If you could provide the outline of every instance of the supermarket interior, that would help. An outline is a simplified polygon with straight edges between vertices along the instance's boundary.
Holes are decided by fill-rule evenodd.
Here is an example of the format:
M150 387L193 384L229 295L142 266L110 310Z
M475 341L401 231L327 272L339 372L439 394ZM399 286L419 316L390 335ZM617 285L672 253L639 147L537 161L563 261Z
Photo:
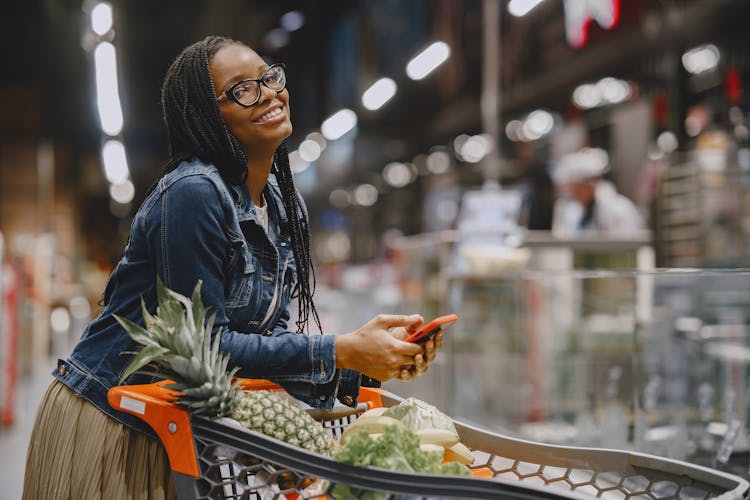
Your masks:
M389 380L382 386L396 395L424 399L455 419L504 435L541 443L642 452L750 479L750 92L750 2L743 0L186 0L29 0L3 3L0 19L4 66L0 78L0 400L0 500L21 498L26 453L37 407L58 366L103 307L108 279L124 254L136 212L164 171L169 155L160 91L168 66L183 48L209 35L223 35L252 47L269 64L284 63L294 131L286 140L293 179L309 213L310 254L315 272L314 302L324 334L350 333L379 314L421 314L425 320L454 312L460 318L443 332L443 347L425 374L408 382Z

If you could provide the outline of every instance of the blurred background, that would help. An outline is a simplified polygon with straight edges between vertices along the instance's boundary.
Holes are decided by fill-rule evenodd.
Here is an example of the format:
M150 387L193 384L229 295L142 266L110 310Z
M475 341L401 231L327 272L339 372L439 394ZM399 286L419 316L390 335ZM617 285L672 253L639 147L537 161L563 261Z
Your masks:
M549 442L627 447L721 467L748 474L746 339L750 313L748 277L740 268L750 267L750 98L744 87L750 82L750 3L744 0L212 0L31 0L3 3L0 27L3 68L0 74L0 452L2 484L19 485L0 496L18 499L26 444L35 408L57 356L66 356L88 320L97 314L104 284L124 248L133 214L168 157L159 101L161 80L171 60L187 45L213 33L243 41L270 61L286 63L294 131L288 142L297 183L310 208L312 244L318 279L316 299L326 333L341 333L357 327L379 312L460 313L441 361L424 381L388 387L400 394L414 393L458 416L497 430ZM574 182L598 186L596 200L576 204ZM613 224L604 223L606 208L625 204L626 217ZM497 378L512 380L515 393L498 393ZM582 432L590 424L602 429L598 434ZM598 198L605 185L611 198Z

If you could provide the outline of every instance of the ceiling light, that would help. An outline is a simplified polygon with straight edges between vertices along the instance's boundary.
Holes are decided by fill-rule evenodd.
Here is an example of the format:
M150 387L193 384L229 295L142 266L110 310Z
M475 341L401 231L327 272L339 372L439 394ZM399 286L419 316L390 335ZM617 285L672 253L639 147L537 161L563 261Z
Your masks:
M554 120L552 116L549 112L542 110L536 110L529 114L524 123L522 129L523 135L530 140L536 140L548 134L552 129L554 125Z
M289 162L291 171L295 174L301 173L302 172L309 168L310 164L309 162L302 158L300 152L296 150L289 153Z
M109 190L110 197L116 202L120 204L128 204L133 200L135 192L134 185L130 180L123 181L125 182L110 185Z
M281 16L280 23L282 27L287 31L292 32L297 30L301 28L305 23L305 17L303 13L299 11L294 10L286 13Z
M338 139L354 128L357 123L357 116L352 110L346 109L342 109L331 116L324 121L321 127L322 134L329 140L334 140Z
M410 60L406 67L406 72L409 77L414 80L420 80L424 78L450 57L450 47L444 42L440 41L434 43L421 52L416 56Z
M311 140L316 142L320 147L321 152L324 151L327 145L327 142L325 138L321 133L317 132L312 132L305 137L305 140Z
M108 42L100 42L94 51L97 98L97 103L102 129L105 133L111 136L116 136L122 131L123 123L123 118L118 89L116 55L114 46Z
M468 139L461 148L461 155L465 161L472 163L476 163L480 161L489 153L493 146L490 138L486 135L476 135Z
M102 147L102 158L106 180L113 184L119 184L126 181L129 177L129 172L124 145L120 140L107 140Z
M517 17L521 17L525 15L533 9L544 0L511 0L508 5L508 10L510 14Z
M315 141L310 139L305 139L300 145L298 149L301 159L307 162L314 162L320 157L321 153L321 149L319 144Z
M514 142L518 142L523 140L521 133L522 131L523 123L519 120L510 120L506 125L505 129L506 135L508 139Z
M573 102L579 109L590 109L598 106L601 104L602 98L600 90L596 85L588 83L577 86L573 93Z
M354 189L353 196L353 201L359 205L368 207L373 205L376 203L378 196L378 191L373 185L369 184L361 184Z
M622 102L628 99L632 93L629 84L624 81L610 77L606 77L597 82L596 86L599 91L602 98L606 103L613 104Z
M467 134L461 134L455 138L453 142L453 149L457 156L461 157L461 151L464 145L471 137Z
M682 61L684 67L690 74L698 74L713 70L717 67L720 59L720 53L718 48L712 44L707 44L692 49L683 54Z
M365 91L362 97L362 102L365 108L369 110L376 110L381 107L395 95L397 88L396 84L391 78L381 78Z
M91 23L93 31L98 35L101 36L105 34L111 30L113 25L113 14L111 4L104 2L98 4L91 10Z
M425 161L427 170L434 174L441 174L446 172L450 169L451 163L450 157L446 151L434 151L428 155Z
M393 187L400 188L409 184L415 180L417 176L416 167L411 164L407 164L399 162L393 162L385 165L383 172L383 177L386 182Z

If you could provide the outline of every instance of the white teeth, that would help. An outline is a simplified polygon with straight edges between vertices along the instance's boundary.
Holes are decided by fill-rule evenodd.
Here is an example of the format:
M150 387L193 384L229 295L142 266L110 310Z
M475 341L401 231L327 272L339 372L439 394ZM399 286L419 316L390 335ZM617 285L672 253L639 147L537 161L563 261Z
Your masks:
M268 120L282 113L282 109L280 108L276 108L261 116L257 121L260 122Z

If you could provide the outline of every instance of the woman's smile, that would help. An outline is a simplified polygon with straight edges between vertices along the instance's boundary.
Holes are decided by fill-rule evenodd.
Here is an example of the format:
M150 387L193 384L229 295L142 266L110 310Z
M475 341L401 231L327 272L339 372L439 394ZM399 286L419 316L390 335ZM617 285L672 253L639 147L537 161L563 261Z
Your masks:
M279 102L271 105L257 118L252 122L261 125L272 125L283 121L287 118L287 114L283 104Z

